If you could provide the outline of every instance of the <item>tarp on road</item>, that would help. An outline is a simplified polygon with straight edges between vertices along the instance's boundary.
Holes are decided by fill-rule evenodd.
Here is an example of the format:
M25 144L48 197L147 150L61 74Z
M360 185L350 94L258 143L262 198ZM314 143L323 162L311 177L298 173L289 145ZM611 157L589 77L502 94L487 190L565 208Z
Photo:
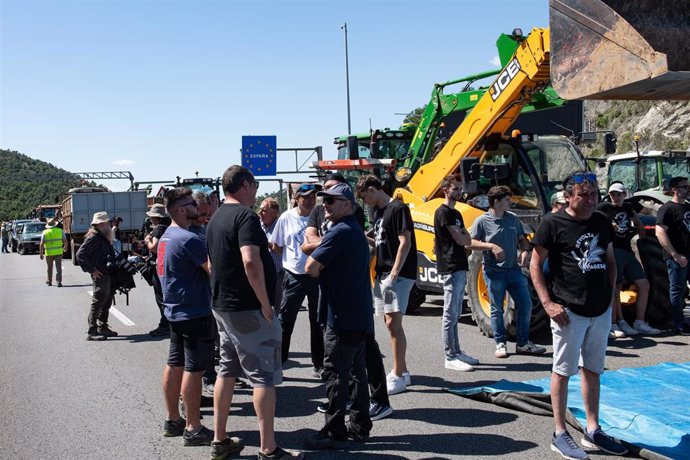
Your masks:
M655 366L639 368L625 368L615 371L606 371L601 377L600 424L605 432L621 440L640 456L652 459L668 458L675 459L690 459L690 362L682 363L662 363ZM542 415L552 415L549 395L550 377L541 379L522 382L502 380L490 385L448 390L458 395L491 402L506 407ZM580 389L580 375L570 378L568 390L568 422L580 428L587 424Z

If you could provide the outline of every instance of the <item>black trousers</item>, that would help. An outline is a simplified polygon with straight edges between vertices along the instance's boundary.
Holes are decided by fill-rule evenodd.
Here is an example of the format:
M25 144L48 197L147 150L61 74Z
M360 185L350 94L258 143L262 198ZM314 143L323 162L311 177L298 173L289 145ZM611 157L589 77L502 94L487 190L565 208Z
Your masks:
M310 330L311 356L312 364L318 368L323 367L324 357L324 347L323 330L317 321L317 314L319 291L318 280L306 274L301 275L285 270L283 285L283 296L279 312L279 318L282 328L282 336L281 357L284 364L288 359L291 337L300 307L306 296L308 303Z
M363 436L368 436L372 427L372 423L369 416L369 397L367 385L367 374L365 362L365 351L366 333L359 331L340 331L327 327L324 337L325 363L328 378L326 385L329 404L325 416L325 424L321 431L326 433L334 439L343 440L347 439L348 430L345 424L346 406L350 393L350 379L353 378L355 392L349 414L349 427L351 431Z
M383 362L379 346L376 340L374 332L366 335L365 344L365 354L366 366L370 395L370 399L382 406L386 406L390 405L387 389L385 368Z
M108 321L110 307L111 307L114 294L113 276L110 274L103 274L98 280L94 279L92 283L92 300L88 318L89 330L94 330L100 325L107 325Z
M156 303L158 307L160 314L159 327L163 328L167 328L170 324L164 314L163 294L162 287L159 277L154 273L153 280L153 287L155 298Z

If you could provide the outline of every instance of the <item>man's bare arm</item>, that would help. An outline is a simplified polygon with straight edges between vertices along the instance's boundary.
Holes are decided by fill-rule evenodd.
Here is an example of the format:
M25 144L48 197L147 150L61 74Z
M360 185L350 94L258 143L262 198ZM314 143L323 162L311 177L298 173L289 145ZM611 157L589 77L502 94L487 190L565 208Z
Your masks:
M472 244L472 240L469 234L465 228L455 225L447 225L446 227L456 244L467 247Z
M396 255L395 261L391 270L390 277L390 281L395 281L397 278L402 267L409 253L411 246L411 233L409 230L405 230L402 234L398 235L399 243L400 243Z
M305 234L305 240L300 247L301 251L305 254L309 255L320 245L321 239L318 235L317 229L313 227L306 227Z
M261 310L264 317L269 322L273 322L273 312L266 288L263 268L263 264L260 257L259 247L254 245L241 246L240 250L246 275L251 286L255 294L261 305Z
M563 326L569 323L569 318L563 306L557 303L553 302L548 291L543 269L544 263L548 255L548 251L543 247L539 246L535 246L530 263L530 277L536 292L548 316L561 326Z
M309 256L306 262L305 268L307 273L314 278L318 278L324 266L321 263Z

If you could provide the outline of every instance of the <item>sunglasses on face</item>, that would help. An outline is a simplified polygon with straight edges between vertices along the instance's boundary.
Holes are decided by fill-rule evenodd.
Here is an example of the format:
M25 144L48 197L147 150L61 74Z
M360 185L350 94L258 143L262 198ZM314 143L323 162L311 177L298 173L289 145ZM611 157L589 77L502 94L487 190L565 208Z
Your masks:
M324 198L323 196L323 201L325 204L332 205L336 202L334 201L346 201L346 200L342 198L338 198L331 196L325 196Z

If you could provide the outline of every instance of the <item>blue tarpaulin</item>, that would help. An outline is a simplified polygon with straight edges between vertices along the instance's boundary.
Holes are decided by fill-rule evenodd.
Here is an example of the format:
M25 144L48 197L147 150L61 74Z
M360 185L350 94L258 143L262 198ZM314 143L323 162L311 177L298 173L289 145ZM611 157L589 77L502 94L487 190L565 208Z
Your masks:
M639 368L625 368L614 371L606 371L601 377L600 422L602 429L611 435L640 450L640 455L651 458L662 456L673 459L690 459L690 363L662 363L655 366ZM500 404L537 413L544 413L543 406L549 393L550 377L522 382L499 381L492 385L467 388L450 389L453 393L463 396L489 400ZM568 409L581 427L586 425L585 413L580 390L580 375L570 378L568 390ZM497 395L518 395L521 397L496 400ZM524 408L529 400L535 401L536 410Z

